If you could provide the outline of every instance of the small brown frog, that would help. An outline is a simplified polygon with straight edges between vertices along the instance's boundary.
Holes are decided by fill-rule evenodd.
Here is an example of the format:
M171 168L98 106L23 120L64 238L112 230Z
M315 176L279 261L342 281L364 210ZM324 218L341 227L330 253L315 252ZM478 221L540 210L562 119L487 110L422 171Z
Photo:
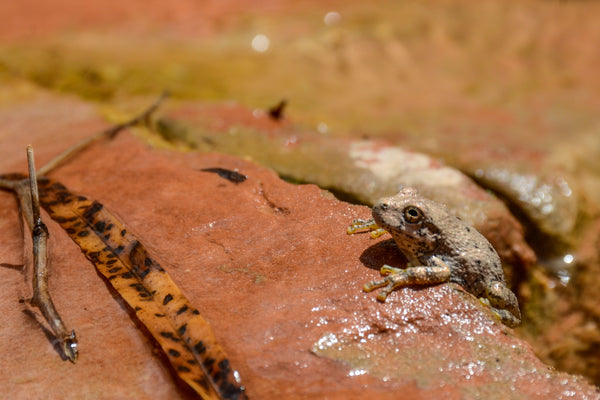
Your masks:
M516 296L506 285L500 258L489 242L477 230L450 213L445 206L420 196L415 189L406 186L395 196L379 200L373 208L372 213L374 218L370 220L355 220L347 232L352 233L365 228L373 230L372 236L376 237L388 231L399 248L409 261L406 270L384 265L380 270L385 279L366 283L363 290L367 292L383 287L376 298L380 301L385 301L388 295L396 288L409 285L427 285L448 282L455 282L487 304L506 326L514 327L520 324L521 314Z

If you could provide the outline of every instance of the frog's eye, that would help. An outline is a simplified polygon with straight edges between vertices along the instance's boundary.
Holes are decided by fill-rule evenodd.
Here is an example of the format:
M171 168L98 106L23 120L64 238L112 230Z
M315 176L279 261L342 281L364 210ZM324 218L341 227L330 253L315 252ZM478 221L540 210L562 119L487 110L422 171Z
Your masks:
M403 211L403 215L406 222L411 223L418 223L423 218L423 214L421 210L417 207L413 206L407 206Z

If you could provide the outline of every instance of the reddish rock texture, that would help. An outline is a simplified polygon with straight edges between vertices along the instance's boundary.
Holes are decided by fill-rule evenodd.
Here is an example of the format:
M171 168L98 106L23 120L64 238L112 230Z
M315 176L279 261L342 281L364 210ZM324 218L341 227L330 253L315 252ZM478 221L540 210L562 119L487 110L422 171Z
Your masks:
M313 185L294 186L284 182L267 169L233 157L216 154L176 154L151 150L126 131L112 142L100 142L51 174L71 189L99 201L120 218L158 260L211 325L235 368L240 372L250 399L301 398L356 399L374 396L381 399L478 398L597 398L597 389L574 377L554 372L535 357L528 346L497 321L478 301L455 286L444 286L396 291L384 305L360 290L365 281L378 277L377 268L384 262L399 265L403 262L388 240L371 241L367 235L346 236L345 231L350 219L369 216L369 209L336 201ZM1 242L11 244L0 248L1 314L0 345L3 361L0 371L0 384L4 394L13 399L47 398L154 399L192 398L192 394L176 382L147 336L137 326L116 294L110 290L69 237L48 217L52 271L50 286L57 307L69 327L76 329L80 342L80 359L75 365L61 360L39 326L17 299L29 296L29 284L17 266L30 260L27 244L24 258L16 206L11 193L0 192ZM62 144L48 133L61 132L65 146L94 132L101 124L90 107L73 102L69 107L60 106L64 100L51 98L30 104L3 110L8 115L22 113L0 137L3 155L0 172L25 172L24 143L33 142L40 161L49 159ZM238 185L202 169L213 167L235 170L249 177Z
M522 160L529 171L554 173L557 163L572 173L580 211L589 214L589 224L577 255L570 286L561 290L548 285L534 316L545 321L527 326L540 354L559 368L584 373L599 383L597 309L599 180L597 126L598 92L598 27L594 2L418 2L369 2L378 13L351 13L354 7L365 3L329 1L287 2L268 0L252 3L237 1L57 1L22 0L0 2L0 41L4 45L0 63L2 85L0 117L0 172L24 171L24 145L35 143L39 165L72 143L105 125L90 105L62 97L41 96L20 104L21 89L6 90L14 81L24 77L52 88L86 95L86 85L99 88L91 93L124 95L154 93L177 82L157 79L171 67L199 57L223 73L214 75L192 68L179 84L194 89L193 96L205 98L206 86L214 85L222 96L262 106L286 94L295 113L307 105L333 128L336 117L369 134L378 124L407 146L402 130L413 132L417 139L408 147L438 154L472 172L482 165L471 163L474 150L481 160ZM83 346L82 360L75 366L59 361L35 322L22 312L16 298L31 295L18 266L29 259L30 248L24 249L13 196L0 190L0 310L0 349L4 357L0 370L0 384L4 396L14 398L185 398L190 393L173 385L171 377L157 357L149 356L151 347L86 260L55 224L51 224L54 268L51 286L67 324L77 329ZM482 382L477 393L471 385L489 371L473 356L466 363L447 356L441 349L464 349L465 342L453 341L455 323L422 312L430 296L481 308L453 290L433 288L422 291L397 292L393 304L362 306L354 298L340 297L336 304L357 312L346 323L351 326L371 326L375 336L363 345L352 333L333 332L343 350L321 345L320 353L347 363L296 364L286 358L285 329L279 328L268 351L282 354L279 360L246 361L245 357L264 358L266 345L257 345L251 331L247 337L239 367L254 398L293 397L362 398L377 391L378 397L441 398L508 397L506 379L494 387ZM318 255L328 248L334 265L303 266L301 256L293 263L272 264L288 272L279 289L260 297L258 290L239 304L265 301L257 309L274 308L269 317L288 310L287 323L304 317L296 303L300 297L292 287L300 285L309 271L322 285L324 302L330 278L359 298L363 279L377 276L376 267L391 251L361 236L347 238L337 229L319 240ZM159 211L148 220L169 227L171 236L152 230L155 244L179 243L190 236L186 206L175 207L163 200L134 200L122 189L165 184L120 178L114 165L103 165L104 172L87 172L84 158L53 175L88 196L106 200L130 224L120 207L140 207ZM293 28L273 31L284 46L276 58L249 70L249 84L237 75L249 66L214 56L223 51L222 41L215 46L217 53L198 53L198 49L241 28L249 36L271 25ZM581 391L568 392L571 381L524 373L535 384L515 386L514 396L584 398ZM307 19L320 23L325 12L337 9L350 32L306 38ZM280 230L291 242L309 240L322 226L313 221L340 210L319 205L321 213ZM223 203L218 190L208 190L226 208L239 210L243 224L271 224L248 217L242 203ZM149 55L137 48L169 37L166 54ZM381 379L381 359L396 366L389 382L360 375L364 369ZM519 243L510 225L500 224L490 229L509 243ZM107 159L104 152L114 148L103 144L90 153L106 163L119 161L126 165L137 160ZM340 314L326 302L321 320L334 327ZM166 265L175 277L203 293L213 293L192 285L179 266ZM291 336L312 335L333 339L330 332L303 328ZM124 67L121 81L108 79L110 90L103 88L105 67L109 74ZM190 177L175 174L184 185L176 188L184 205ZM239 265L252 265L263 256L238 253ZM274 275L243 269L244 275L259 282ZM242 331L223 338L228 349L236 347ZM189 47L190 56L173 57L180 40ZM494 370L510 379L519 374L505 364ZM573 208L558 208L559 221L570 221ZM304 351L315 344L306 340L293 349L311 361ZM358 258L375 269L359 276ZM304 379L320 364L323 379ZM139 61L138 69L123 63L124 53ZM178 258L160 247L160 261ZM269 210L263 199L248 192L248 198ZM124 141L142 156L149 157L134 141ZM312 39L321 49L303 54ZM179 155L160 159L168 165L181 159ZM350 214L369 215L365 208L352 208ZM240 272L226 265L223 270L235 278ZM148 225L137 230L145 244ZM561 291L570 293L571 298L554 301ZM148 86L129 83L140 75ZM507 159L496 156L508 143ZM201 253L214 254L209 240ZM201 235L228 235L207 229ZM512 359L522 363L520 346ZM105 49L112 49L104 58L96 55ZM405 309L417 312L403 320ZM273 254L271 248L263 244L264 254ZM383 347L401 350L382 354ZM113 187L102 187L103 180L113 182ZM429 132L436 140L422 141ZM285 186L272 177L274 187ZM537 371L547 371L535 360ZM281 251L291 258L299 253ZM172 207L186 214L171 214ZM76 53L79 46L91 52ZM306 239L295 236L306 230ZM532 356L526 348L522 357Z
M168 117L162 120L162 134L167 139L184 141L196 148L247 157L273 169L281 175L296 181L314 183L364 204L374 204L379 198L396 195L402 185L415 187L424 196L445 204L456 215L477 229L488 238L506 265L514 266L518 271L515 275L521 275L536 261L535 254L525 241L523 227L502 202L459 171L432 157L381 141L366 141L321 135L293 124L286 120L276 121L260 110L253 111L236 104L208 104L188 103L169 112Z

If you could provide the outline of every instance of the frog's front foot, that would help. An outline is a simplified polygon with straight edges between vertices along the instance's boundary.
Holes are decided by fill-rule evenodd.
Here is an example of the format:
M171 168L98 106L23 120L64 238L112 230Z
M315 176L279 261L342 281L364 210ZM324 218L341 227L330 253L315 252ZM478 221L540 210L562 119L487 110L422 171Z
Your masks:
M379 227L375 222L373 218L367 220L361 219L354 219L348 228L346 232L350 235L362 231L370 231L371 238L376 238L388 232L384 229Z
M416 266L403 269L395 268L385 264L381 269L380 272L385 278L381 280L368 282L363 286L363 291L368 292L383 287L377 296L378 301L385 302L389 294L395 289L399 287L411 285L427 285L445 282L449 279L451 271L449 266L437 259L435 266Z
M384 302L386 301L388 295L396 288L405 285L406 277L403 273L404 270L384 265L380 271L381 275L385 276L383 280L367 282L364 286L362 291L369 292L385 286L385 288L381 290L377 296L377 300Z

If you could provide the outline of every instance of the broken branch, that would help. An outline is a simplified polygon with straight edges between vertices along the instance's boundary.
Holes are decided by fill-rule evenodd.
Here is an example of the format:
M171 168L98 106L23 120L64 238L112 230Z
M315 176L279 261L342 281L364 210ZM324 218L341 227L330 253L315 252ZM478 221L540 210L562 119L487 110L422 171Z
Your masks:
M47 242L49 235L48 229L41 219L40 210L38 188L32 147L30 144L27 148L27 154L29 173L29 179L31 214L33 222L32 233L34 263L33 264L33 296L31 300L31 304L39 309L46 320L55 336L60 342L64 356L72 362L76 362L78 355L77 342L74 330L69 333L58 313L51 299L48 287L48 267Z
M98 133L95 135L85 139L64 151L38 170L38 175L43 176L60 165L73 155L81 151L96 142L104 138L112 139L120 132L125 129L136 125L144 121L149 119L151 115L155 112L162 103L169 95L168 91L164 91L155 101L153 104L140 114L129 120L123 123L115 125Z

